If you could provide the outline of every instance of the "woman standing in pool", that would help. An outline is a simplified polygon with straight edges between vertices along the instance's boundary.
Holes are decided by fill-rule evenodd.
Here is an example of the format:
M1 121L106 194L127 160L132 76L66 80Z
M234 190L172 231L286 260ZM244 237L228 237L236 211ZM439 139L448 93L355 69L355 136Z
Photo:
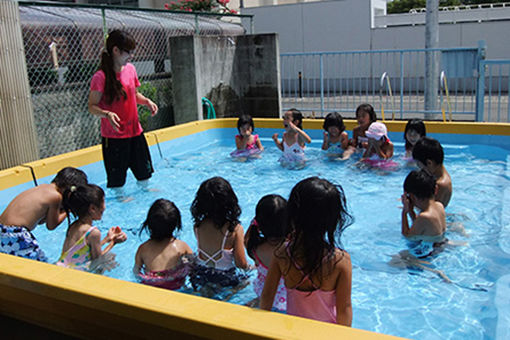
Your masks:
M346 202L342 187L334 185L327 180L316 177L310 177L298 183L292 190L287 204L289 236L288 241L279 246L275 251L275 256L271 262L262 293L260 305L261 309L269 310L271 309L280 278L283 276L287 292L287 314L349 326L352 322L351 289L352 268L350 256L345 250L336 247L335 236L340 236L345 227L349 225L351 218L346 209Z
M102 152L107 176L107 187L120 187L124 185L128 168L129 167L138 181L150 179L153 170L149 150L138 117L137 104L146 105L154 116L158 110L157 105L136 90L140 86L135 67L130 63L136 43L130 34L121 30L113 30L108 36L105 48L101 57L100 69L94 74L92 78L88 103L88 107L91 114L101 117Z

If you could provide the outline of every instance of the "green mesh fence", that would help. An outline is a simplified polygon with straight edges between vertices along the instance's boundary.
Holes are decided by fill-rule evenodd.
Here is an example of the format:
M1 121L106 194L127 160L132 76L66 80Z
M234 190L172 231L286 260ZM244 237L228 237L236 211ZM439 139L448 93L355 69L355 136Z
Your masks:
M171 61L169 47L169 38L194 34L203 35L233 36L244 34L246 30L239 24L240 18L235 16L201 15L171 12L163 10L145 10L129 8L120 8L32 3L20 3L20 17L29 79L32 95L36 128L41 158L64 153L100 143L99 119L88 112L87 104L91 77L98 67L100 55L104 44L104 32L118 28L130 32L138 42L132 62L136 66L139 78L142 85L138 90L158 104L159 112L157 116L151 118L148 111L139 106L140 120L145 131L173 125Z

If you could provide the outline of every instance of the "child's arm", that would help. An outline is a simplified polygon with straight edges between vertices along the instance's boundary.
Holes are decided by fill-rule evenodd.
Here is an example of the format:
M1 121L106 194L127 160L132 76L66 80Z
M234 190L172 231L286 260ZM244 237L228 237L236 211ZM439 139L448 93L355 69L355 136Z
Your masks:
M66 212L61 209L61 203L62 197L57 191L55 194L51 194L50 200L46 216L44 219L46 221L46 225L48 230L54 230L67 216Z
M238 225L235 230L234 241L234 260L236 267L244 269L248 268L248 264L245 253L244 246L244 231L242 225L238 224Z
M244 150L246 147L246 142L245 142L243 137L239 135L236 135L235 138L236 146L237 150Z
M142 251L141 249L143 245L141 245L138 249L135 256L135 264L133 268L133 272L135 276L139 275L144 264L141 253L142 253Z
M337 280L335 291L336 297L337 319L338 324L351 327L352 321L352 307L351 298L352 276L352 266L350 256L347 252L343 251L342 259L335 265L340 269L339 276Z
M349 142L349 144L355 148L357 147L359 132L359 127L355 127L353 130L353 137Z
M329 145L329 136L327 132L325 132L324 131L323 136L322 150L327 150Z
M271 261L264 285L263 290L260 297L260 308L266 310L271 310L281 276L281 271L279 266L278 261L274 256Z
M385 159L388 159L392 157L394 152L394 147L393 143L389 142L386 147L382 150L381 151L384 156Z
M115 244L124 242L127 238L126 234L120 230L116 230L117 227L112 227L108 232L106 237L102 240L100 240L101 236L100 232L97 228L92 231L89 235L88 239L91 250L91 259L93 260L108 253L112 249ZM109 243L106 248L102 249L102 246L107 243Z
M278 139L278 133L274 133L276 134L273 134L272 138L275 144L278 148L279 149L282 151L283 151L283 146L282 141L281 143Z
M341 134L341 148L345 150L347 149L349 145L349 140L348 135L344 130Z
M402 215L401 230L402 234L407 237L414 233L414 230L409 227L409 222L407 217L408 213L413 223L413 227L414 227L414 223L416 219L416 215L414 211L414 207L412 203L408 197L406 192L404 192L404 193L401 197L401 198L403 205Z
M308 134L298 127L291 122L289 122L289 125L291 128L292 129L298 133L298 135L302 137L307 144L311 143L311 139Z
M259 137L257 137L256 140L256 145L259 150L262 151L264 150L264 147L262 145Z

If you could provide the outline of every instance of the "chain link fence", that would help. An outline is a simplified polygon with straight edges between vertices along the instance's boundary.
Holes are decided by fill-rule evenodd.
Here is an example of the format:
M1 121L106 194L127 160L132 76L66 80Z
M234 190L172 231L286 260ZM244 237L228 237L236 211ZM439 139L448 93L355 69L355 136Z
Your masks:
M160 10L147 10L128 8L63 4L29 3L20 2L19 10L37 134L41 157L47 157L94 145L100 142L99 119L88 112L88 96L91 77L98 68L100 57L104 44L105 33L113 29L123 29L131 33L138 43L132 61L137 70L141 85L139 91L158 104L160 113L152 118L145 107L139 107L140 120L145 131L156 129L173 125L172 84L169 38L177 36L194 35L236 36L244 34L246 30L239 24L225 20L240 20L234 16L190 14Z

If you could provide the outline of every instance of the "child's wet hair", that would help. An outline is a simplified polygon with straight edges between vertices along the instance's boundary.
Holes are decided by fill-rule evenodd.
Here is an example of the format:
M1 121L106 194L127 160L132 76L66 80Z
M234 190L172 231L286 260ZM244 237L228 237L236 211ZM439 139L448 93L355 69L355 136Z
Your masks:
M191 205L191 212L195 227L199 227L202 222L206 219L211 219L216 228L220 229L228 222L228 229L231 233L240 222L239 217L241 214L241 207L239 206L238 199L229 182L221 177L214 177L205 181L201 184Z
M72 186L79 186L84 185L88 183L87 175L82 170L72 167L65 167L59 171L52 181L58 188L61 193L66 192Z
M420 199L429 199L435 197L435 191L436 183L435 179L424 170L416 171L418 170L412 170L408 175L405 180L403 185L404 191L408 193L413 194Z
M140 230L140 234L144 231L148 231L151 239L156 240L171 239L175 238L174 233L177 229L179 232L182 228L181 215L179 210L174 203L166 199L157 199L151 206L149 210L145 221L144 221Z
M247 114L241 114L238 119L237 124L237 128L240 134L240 128L243 126L248 124L252 129L252 132L254 132L254 124L253 120L251 116Z
M369 116L370 123L376 122L377 119L375 111L372 105L371 105L367 103L363 103L358 106L356 110L356 117L358 117L358 115L360 112L364 112L368 114Z
M97 207L100 207L104 200L105 195L102 188L94 184L83 184L85 185L71 186L63 195L63 206L69 217L69 213L71 213L76 217L81 218L88 215L90 206L93 205Z
M444 158L444 152L442 147L440 143L436 140L432 138L426 137L421 137L418 141L413 148L413 152L412 153L413 159L422 163L425 165L427 160L433 160L437 165L443 164Z
M293 124L296 120L299 123L295 124L298 128L302 129L302 125L303 117L302 112L295 108L292 108L286 111L287 112L291 112L292 116Z
M325 257L330 258L334 257L335 247L341 244L340 239L343 230L353 222L352 216L348 212L344 191L340 185L334 185L327 180L316 177L311 177L298 182L292 190L288 202L288 222L290 237L288 248L291 258L300 263L304 275L312 275L320 271Z
M330 112L332 113L328 113L324 120L323 127L323 129L327 132L329 127L337 127L340 131L341 132L345 131L345 126L341 114L337 112Z
M410 143L407 139L407 132L410 131L416 131L421 137L425 137L426 135L426 128L424 122L420 119L415 118L408 120L408 121L405 127L404 136L405 143L405 147L406 149L410 149L411 148L411 144Z
M269 239L283 241L287 234L287 201L282 196L273 194L262 197L257 204L255 217L250 226L250 231L248 236L247 249L248 255L253 258L253 251L261 244Z

